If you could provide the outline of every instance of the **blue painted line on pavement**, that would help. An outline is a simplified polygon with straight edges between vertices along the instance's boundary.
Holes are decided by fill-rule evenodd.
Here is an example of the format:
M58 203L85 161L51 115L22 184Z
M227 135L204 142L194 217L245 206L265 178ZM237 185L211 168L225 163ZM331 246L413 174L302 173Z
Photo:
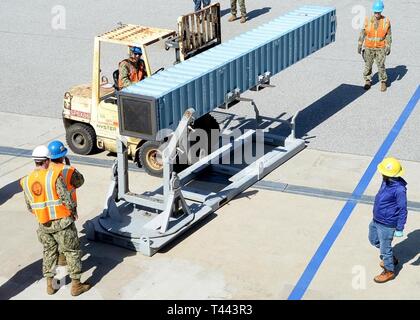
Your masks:
M418 86L415 92L379 149L372 160L352 194L351 198L347 201L320 245L304 271L288 298L290 300L299 300L302 298L330 249L340 233L360 198L363 194L377 170L377 166L385 156L394 142L402 128L414 109L420 97L420 86Z

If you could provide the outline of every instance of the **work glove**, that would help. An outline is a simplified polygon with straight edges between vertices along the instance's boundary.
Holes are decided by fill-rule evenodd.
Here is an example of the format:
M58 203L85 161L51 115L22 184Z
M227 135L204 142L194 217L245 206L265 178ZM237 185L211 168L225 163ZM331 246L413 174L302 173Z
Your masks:
M395 230L394 235L396 237L403 237L403 231Z
M385 49L385 54L388 55L390 54L391 50L391 48L387 46Z
M357 50L358 54L361 54L362 52L362 46L359 45Z

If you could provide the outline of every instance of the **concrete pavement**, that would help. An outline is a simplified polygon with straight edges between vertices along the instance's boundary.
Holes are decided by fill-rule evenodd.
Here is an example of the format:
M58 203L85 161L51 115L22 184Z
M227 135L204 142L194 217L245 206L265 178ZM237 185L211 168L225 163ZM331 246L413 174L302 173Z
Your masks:
M41 272L42 247L36 238L36 220L26 209L17 180L32 169L32 159L14 154L0 154L0 299L286 299L294 287L344 205L343 201L262 189L257 186L249 189L216 212L192 230L151 258L123 249L100 243L87 241L83 231L83 223L102 212L111 173L110 168L85 163L76 165L85 176L86 182L79 193L79 219L76 223L82 239L84 276L95 285L90 291L77 298L70 297L69 287L64 285L55 296L47 296ZM338 25L337 41L271 79L275 87L256 92L248 92L245 96L254 98L263 115L288 117L302 109L297 131L309 142L307 148L266 177L263 181L342 192L351 194L386 136L420 83L419 66L416 54L420 49L418 42L409 41L416 21L415 11L420 1L386 2L386 13L391 18L395 40L391 54L386 61L392 85L386 93L380 93L377 85L367 92L362 91L362 61L356 53L357 32L352 25L354 2L349 0L292 1L256 0L247 8L251 18L245 25L228 24L228 0L222 0L222 29L224 41L304 4L333 5L337 7ZM66 30L52 30L51 25L51 8L57 4L53 1L45 1L42 6L17 0L0 2L0 12L5 13L5 19L0 19L0 40L8 45L1 52L0 105L0 146L27 150L55 139L64 140L64 129L60 117L63 93L72 85L90 81L91 47L93 36L113 27L119 21L155 26L159 16L159 27L173 28L178 15L192 10L192 1L178 1L170 7L165 0L142 0L142 10L132 10L136 3L127 0L118 2L84 3L86 10L80 11L80 1L63 1L67 14ZM368 242L367 235L372 205L358 204L318 270L303 297L309 299L419 299L418 260L420 237L417 230L420 224L418 212L410 211L404 237L395 241L395 249L402 266L396 280L382 285L373 282L371 278L380 272L378 253ZM408 184L408 200L420 203L420 150L417 146L420 111L416 108L387 153L403 160ZM138 192L154 189L161 181L139 171L131 172L131 188ZM251 108L242 102L216 116L223 125L223 118L233 117L232 126L240 123L240 117L253 115ZM111 50L109 57L104 60L104 73L110 73L120 52ZM380 184L380 176L375 174L364 195L375 196ZM87 158L110 161L115 159L114 155L103 152ZM157 64L164 63L165 56L156 54ZM370 8L371 1L360 1L359 5ZM60 268L58 278L65 276L65 270Z
M286 299L345 202L251 188L223 207L193 230L151 258L123 249L100 243L87 241L83 233L83 223L101 212L111 172L108 168L80 165L79 169L85 176L86 182L79 193L79 219L76 224L80 230L84 255L84 279L88 278L95 285L89 292L75 299ZM398 241L397 250L404 265L397 279L385 285L375 284L371 278L380 271L378 253L367 241L367 227L371 217L372 206L359 204L305 294L303 299L375 299L418 298L417 266L415 262L418 257L416 228L420 223L419 213L410 212L404 238ZM45 295L45 283L41 275L41 262L42 248L36 238L36 220L26 210L22 194L15 181L32 169L32 160L23 157L0 156L0 203L1 247L0 299L70 299L69 288L65 287L52 297ZM351 193L371 159L366 157L306 149L266 177L264 181L274 181L310 187L317 187ZM420 163L404 161L407 172L409 201L420 201L418 194ZM152 189L159 184L159 179L148 176L142 172L131 172L132 190L139 192ZM377 174L368 187L366 194L374 196L381 182ZM50 138L61 135L53 130L40 130L40 136ZM364 282L356 287L360 270L365 273ZM24 146L30 149L40 140L35 137ZM33 118L29 123L42 123L46 118ZM60 268L58 278L66 273Z
M244 96L254 98L262 113L274 117L286 111L288 118L299 110L306 110L301 119L301 133L312 137L310 147L319 150L372 156L384 137L420 82L420 66L416 53L420 51L419 41L410 41L417 21L415 10L420 4L419 0L409 1L387 2L384 14L390 17L395 38L391 55L387 57L386 65L391 85L387 93L381 93L377 84L367 94L362 90L363 80L363 61L357 53L358 15L363 10L370 15L372 0L363 0L356 3L350 0L301 0L297 1L255 0L246 4L250 19L246 24L229 23L229 0L221 0L222 16L222 40L226 41L246 31L253 29L294 9L307 4L333 6L337 7L337 27L336 42L311 55L272 78L272 83L277 87L258 92L247 92ZM0 95L2 99L0 111L57 118L61 116L63 94L72 86L90 82L93 44L93 37L113 28L120 22L175 29L178 16L193 10L192 1L172 1L169 6L166 0L142 0L141 4L132 0L89 2L79 0L65 1L61 4L65 13L65 29L56 29L52 27L58 4L53 0L43 1L42 5L37 3L6 0L0 4L3 19L0 19L0 41L7 44L0 52L0 61L4 62L0 68ZM420 120L420 111L415 111L392 151L400 158L414 161L420 159L420 149L412 147L416 145L416 125ZM126 53L125 48L110 46L103 50L102 73L110 79L119 62ZM174 59L173 52L167 52L161 48L155 48L151 57L155 66L169 66ZM252 114L252 109L240 103L230 111L238 115ZM369 144L364 140L369 136Z

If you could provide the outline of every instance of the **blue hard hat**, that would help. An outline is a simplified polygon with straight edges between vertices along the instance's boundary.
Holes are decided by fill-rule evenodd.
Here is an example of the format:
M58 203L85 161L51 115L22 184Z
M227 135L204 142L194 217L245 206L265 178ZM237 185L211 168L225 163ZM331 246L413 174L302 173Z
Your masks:
M383 1L377 1L373 4L372 11L375 12L382 12L384 10L384 6Z
M132 53L142 55L142 51L140 47L131 47L130 49Z
M51 154L51 159L57 159L65 156L66 155L68 150L67 149L62 142L58 140L55 140L49 143L48 148Z

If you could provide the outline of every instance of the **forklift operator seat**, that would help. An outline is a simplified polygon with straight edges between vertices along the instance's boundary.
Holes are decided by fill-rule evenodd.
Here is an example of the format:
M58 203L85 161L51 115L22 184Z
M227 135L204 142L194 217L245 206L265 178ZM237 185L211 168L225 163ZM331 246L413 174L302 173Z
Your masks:
M116 69L113 73L114 87L117 92L119 89L118 85L119 73L119 69Z

